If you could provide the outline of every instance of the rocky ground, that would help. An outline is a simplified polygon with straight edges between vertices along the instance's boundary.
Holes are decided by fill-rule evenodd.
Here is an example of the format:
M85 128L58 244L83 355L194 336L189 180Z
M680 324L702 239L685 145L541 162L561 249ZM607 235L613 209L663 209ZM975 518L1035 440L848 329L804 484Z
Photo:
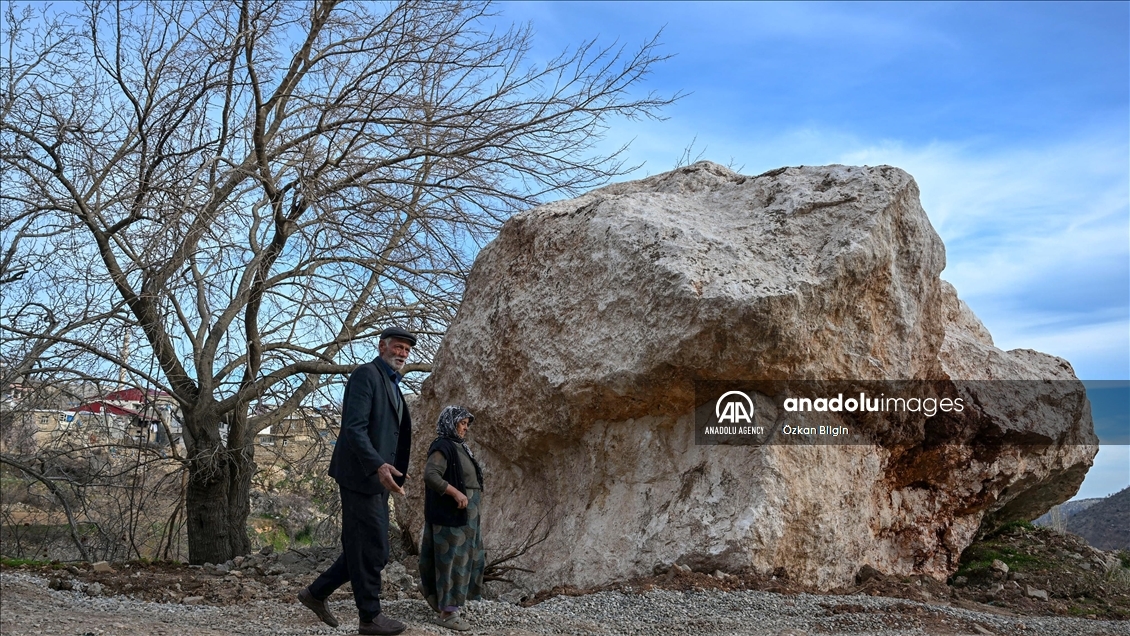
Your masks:
M674 567L655 576L597 590L559 589L533 596L517 589L492 588L490 600L474 603L465 611L479 634L655 634L677 630L706 634L1064 634L1130 634L1130 555L1097 551L1076 538L1020 523L987 538L967 550L961 568L949 584L926 578L889 577L864 569L856 586L821 595L808 593L782 577L700 573ZM249 555L218 566L131 563L111 566L48 564L6 565L0 575L0 631L4 634L315 634L354 633L356 622L348 587L336 593L330 605L344 622L336 631L321 624L294 597L337 554L331 547ZM449 633L431 623L431 614L416 592L411 556L400 555L385 575L386 612L411 624L410 634Z

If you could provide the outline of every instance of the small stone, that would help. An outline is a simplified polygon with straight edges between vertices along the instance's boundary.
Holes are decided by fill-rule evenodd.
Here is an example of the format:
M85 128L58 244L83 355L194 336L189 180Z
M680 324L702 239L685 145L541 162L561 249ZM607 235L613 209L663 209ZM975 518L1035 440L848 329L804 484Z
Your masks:
M1007 574L1009 571L1009 566L1005 563L997 558L992 561L991 568L992 570L1001 574Z
M856 583L857 585L861 585L872 579L882 579L884 575L877 569L869 565L865 565L860 568L855 577Z
M115 571L108 562L104 561L100 561L92 564L93 571L96 573L112 573Z
M80 575L81 571L75 566L71 565L66 567L67 571L74 575Z
M1025 576L1023 573L1012 571L1014 572L1010 572L1008 578L1013 581L1019 581L1024 580Z
M183 599L181 603L188 605L196 605L201 604L204 600L204 596L188 596Z
M978 624L973 623L973 630L978 634L985 636L995 636L994 632L993 632Z
M274 548L270 545L266 545L258 552L264 556L270 556L274 552Z
M988 593L989 595L994 596L1000 593L1004 588L1003 584L995 584L989 588Z
M74 589L73 581L66 579L56 577L51 579L48 584L49 589L58 590L69 591Z
M962 587L968 584L968 577L961 575L963 576L958 576L953 579L953 585L958 587Z
M281 554L278 558L278 562L288 566L296 565L305 560L305 557L298 553L292 551Z
M103 586L99 583L95 582L89 584L85 587L85 591L88 595L95 596L100 596L103 592Z
M242 556L238 556L233 559L233 563L235 567L241 567L243 563L246 559Z
M228 564L219 564L221 565L214 566L214 570L218 573L222 574L226 574L230 571Z
M1031 586L1027 586L1026 592L1029 597L1038 599L1046 601L1049 599L1047 591L1035 588Z

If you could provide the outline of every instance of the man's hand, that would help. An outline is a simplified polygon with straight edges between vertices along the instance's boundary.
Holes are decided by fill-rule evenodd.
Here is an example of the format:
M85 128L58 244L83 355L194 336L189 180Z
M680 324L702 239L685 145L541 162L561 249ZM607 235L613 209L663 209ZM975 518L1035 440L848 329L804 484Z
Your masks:
M401 486L397 484L393 477L402 477L402 473L396 469L393 465L386 463L381 465L377 472L380 483L389 491L396 494L404 495L406 493Z

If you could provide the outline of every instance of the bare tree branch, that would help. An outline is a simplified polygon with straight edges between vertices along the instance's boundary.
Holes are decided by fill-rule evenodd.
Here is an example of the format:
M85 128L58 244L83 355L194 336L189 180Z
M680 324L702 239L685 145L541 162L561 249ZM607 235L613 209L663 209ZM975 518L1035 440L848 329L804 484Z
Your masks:
M244 525L257 431L287 418L315 395L339 391L347 372L375 355L377 333L392 323L421 333L415 372L424 372L456 310L475 255L512 213L555 197L571 195L630 170L622 147L602 151L601 136L616 120L655 116L675 98L639 91L650 70L664 59L655 39L635 48L586 42L544 62L531 59L530 29L487 30L488 3L418 0L384 3L329 0L204 2L92 1L38 14L9 5L6 46L0 56L0 234L0 285L6 302L0 308L0 377L27 377L53 369L164 389L181 405L190 478L185 487L190 560L221 562L245 547Z

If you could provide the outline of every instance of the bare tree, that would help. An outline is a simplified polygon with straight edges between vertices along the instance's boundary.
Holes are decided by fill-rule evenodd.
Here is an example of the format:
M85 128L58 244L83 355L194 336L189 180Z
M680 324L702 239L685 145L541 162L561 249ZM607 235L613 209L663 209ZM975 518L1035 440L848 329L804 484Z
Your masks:
M60 370L113 379L123 369L133 385L160 388L175 397L183 414L189 473L186 502L190 562L220 562L249 550L246 522L256 432L282 419L373 352L373 337L393 322L421 332L425 363L454 314L474 252L512 212L553 196L574 194L627 171L621 150L601 155L596 145L613 117L652 117L674 98L632 92L659 60L654 40L634 50L584 43L541 65L529 61L531 30L487 31L489 6L477 3L236 0L213 2L91 2L72 13L7 6L0 109L1 230L0 279L6 299L1 355L21 376ZM267 414L251 408L269 393L286 397Z

